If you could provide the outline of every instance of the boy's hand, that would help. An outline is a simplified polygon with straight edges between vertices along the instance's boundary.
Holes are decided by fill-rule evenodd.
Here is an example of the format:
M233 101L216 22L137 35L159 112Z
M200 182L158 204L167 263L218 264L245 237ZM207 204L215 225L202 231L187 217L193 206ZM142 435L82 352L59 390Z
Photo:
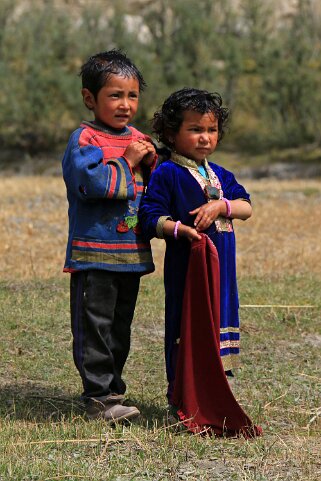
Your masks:
M205 230L216 220L219 215L225 215L226 210L226 206L224 201L220 200L213 200L189 212L190 215L196 215L194 222L195 229L199 232Z
M143 141L146 142L146 148L148 149L148 153L143 157L142 161L145 165L150 166L153 164L156 155L156 151L155 148L153 144L147 141Z
M124 153L124 157L132 168L136 167L142 160L145 156L151 164L149 157L153 155L152 161L155 154L155 150L153 146L150 142L149 142L142 139L135 141L128 145Z

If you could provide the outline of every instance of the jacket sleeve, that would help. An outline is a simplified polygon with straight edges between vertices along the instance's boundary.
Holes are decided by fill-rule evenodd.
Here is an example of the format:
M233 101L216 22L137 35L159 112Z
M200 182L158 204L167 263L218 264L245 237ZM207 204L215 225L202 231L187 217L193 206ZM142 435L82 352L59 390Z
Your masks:
M80 144L79 139L83 129L81 128L73 133L69 141L62 163L64 180L68 189L83 200L88 200L101 198L123 200L135 200L137 192L135 178L131 169L125 158L121 157L108 159L107 165L103 161L103 153L101 148L97 146L89 144L86 145Z

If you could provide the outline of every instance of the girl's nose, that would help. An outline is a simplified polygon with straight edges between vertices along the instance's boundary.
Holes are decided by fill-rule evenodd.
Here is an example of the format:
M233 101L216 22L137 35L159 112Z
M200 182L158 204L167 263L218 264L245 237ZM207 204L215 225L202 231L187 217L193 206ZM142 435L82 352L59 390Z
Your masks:
M204 134L203 132L200 136L200 142L206 144L209 142L209 136L208 134L204 132Z

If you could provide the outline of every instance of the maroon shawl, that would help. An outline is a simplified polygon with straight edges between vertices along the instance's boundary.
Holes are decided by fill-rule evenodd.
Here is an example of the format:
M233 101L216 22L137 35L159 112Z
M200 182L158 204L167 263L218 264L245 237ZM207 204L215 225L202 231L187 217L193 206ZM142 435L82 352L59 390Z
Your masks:
M202 234L202 240L192 242L184 295L181 328L181 336L179 345L173 399L173 403L178 409L179 417L188 430L194 433L207 433L222 436L237 436L254 437L262 434L262 429L254 425L239 405L230 388L223 367L220 356L220 285L219 262L216 248L208 236Z

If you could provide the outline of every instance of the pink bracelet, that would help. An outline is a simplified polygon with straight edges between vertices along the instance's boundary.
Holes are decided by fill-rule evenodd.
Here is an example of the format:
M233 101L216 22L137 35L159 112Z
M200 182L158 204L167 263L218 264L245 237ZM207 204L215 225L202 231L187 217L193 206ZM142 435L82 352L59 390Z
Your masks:
M182 222L178 220L175 224L174 231L174 239L177 240L178 238L178 228L181 223Z
M225 202L226 206L226 217L229 218L230 218L231 214L231 204L229 200L224 197L223 196L221 200L223 200Z

